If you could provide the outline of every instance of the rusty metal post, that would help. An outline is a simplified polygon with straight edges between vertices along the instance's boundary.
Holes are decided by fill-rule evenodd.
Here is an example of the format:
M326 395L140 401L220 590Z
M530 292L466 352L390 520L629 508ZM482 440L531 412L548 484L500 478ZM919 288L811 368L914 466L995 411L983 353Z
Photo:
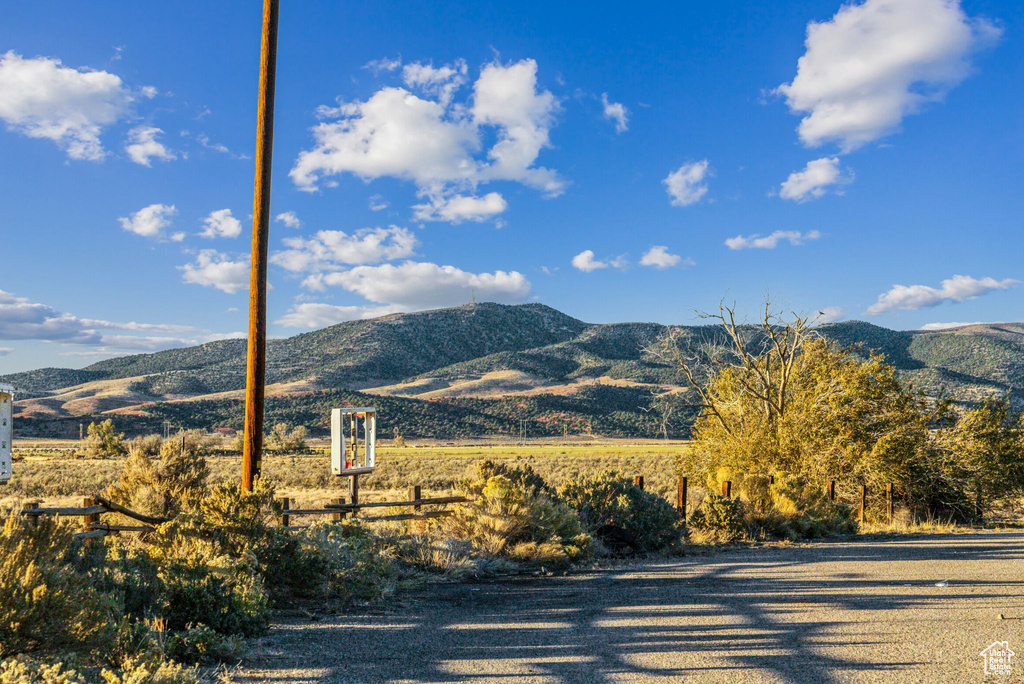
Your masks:
M266 329L267 257L269 228L274 105L279 0L264 0L260 68L253 220L249 298L249 319L247 349L247 364L242 476L242 491L250 491L261 468L264 410L264 390L266 363Z
M641 489L644 489L644 476L639 475L634 477L634 485Z
M282 512L280 516L280 526L286 528L290 525L290 517L288 512L290 509L290 501L289 497L281 497L280 499L282 507Z
M731 498L732 483L730 479L722 482L722 496L725 498Z
M867 493L868 490L867 485L861 485L861 494L860 517L860 523L862 524L866 522Z
M836 481L831 479L828 488L828 495L830 502L835 503L836 499Z
M889 482L886 487L886 495L887 509L888 521L890 525L893 523L894 513L894 507L893 484Z
M677 482L677 500L676 507L684 521L687 515L687 500L688 478L685 476L679 476Z
M351 475L349 481L349 496L351 504L355 505L359 503L359 485L358 481L359 475ZM350 512L352 517L356 517L358 509L354 509Z

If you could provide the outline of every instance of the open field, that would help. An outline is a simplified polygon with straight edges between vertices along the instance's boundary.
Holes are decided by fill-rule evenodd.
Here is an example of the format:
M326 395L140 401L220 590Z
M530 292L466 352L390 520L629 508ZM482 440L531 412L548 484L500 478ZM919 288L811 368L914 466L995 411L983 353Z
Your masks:
M367 500L405 491L408 486L417 484L430 494L448 491L477 462L483 459L531 466L550 483L557 485L573 477L605 470L617 470L629 476L642 475L649 491L668 496L675 492L675 457L688 447L686 442L616 440L559 444L540 442L521 445L506 443L441 444L429 443L401 448L387 445L378 446L377 471L360 479L360 488L367 493ZM100 492L117 479L123 465L120 460L77 458L70 455L79 443L75 440L20 440L15 442L15 451L21 458L15 462L13 479L0 491L0 503L28 497L54 502L73 496ZM313 454L264 455L263 475L274 480L281 495L293 497L298 504L319 503L347 493L347 479L331 475L328 451L322 440L311 442ZM236 453L223 452L208 458L212 481L217 482L239 477L240 459Z

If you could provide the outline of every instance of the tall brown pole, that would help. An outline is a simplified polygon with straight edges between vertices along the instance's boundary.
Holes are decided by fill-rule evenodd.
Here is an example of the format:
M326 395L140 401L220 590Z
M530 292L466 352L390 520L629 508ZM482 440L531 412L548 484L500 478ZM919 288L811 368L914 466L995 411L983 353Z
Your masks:
M243 491L251 491L255 479L260 473L263 435L265 370L266 360L266 322L267 262L270 205L274 102L279 0L264 0L259 89L251 261L246 396L243 457L242 485Z

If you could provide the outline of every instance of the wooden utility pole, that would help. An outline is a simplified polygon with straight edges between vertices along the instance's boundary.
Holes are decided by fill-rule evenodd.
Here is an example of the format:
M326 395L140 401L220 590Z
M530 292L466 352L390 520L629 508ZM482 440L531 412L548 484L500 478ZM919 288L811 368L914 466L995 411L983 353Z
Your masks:
M242 491L251 491L255 479L260 473L263 435L265 371L266 361L266 313L268 238L269 232L274 103L279 0L264 0L260 67L253 221L249 299L249 316L242 477Z

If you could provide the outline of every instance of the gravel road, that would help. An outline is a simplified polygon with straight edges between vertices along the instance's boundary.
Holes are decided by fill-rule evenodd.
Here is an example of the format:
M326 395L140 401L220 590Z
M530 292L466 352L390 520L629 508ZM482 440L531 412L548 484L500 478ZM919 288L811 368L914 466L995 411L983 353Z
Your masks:
M437 585L401 599L378 613L281 620L256 646L239 679L248 682L634 682L661 681L712 682L959 682L1020 680L1024 664L1024 532L979 532L953 535L926 535L821 543L784 548L742 549L632 564L561 577L527 578L460 585ZM995 641L1004 641L1023 658L1010 677L985 677L980 652Z

